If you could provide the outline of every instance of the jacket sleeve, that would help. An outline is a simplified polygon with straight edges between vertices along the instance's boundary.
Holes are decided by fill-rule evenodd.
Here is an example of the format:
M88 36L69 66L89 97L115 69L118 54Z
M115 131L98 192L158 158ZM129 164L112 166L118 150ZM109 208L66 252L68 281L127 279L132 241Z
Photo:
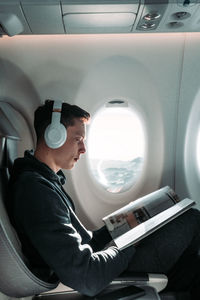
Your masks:
M91 246L94 251L98 251L104 249L108 243L112 240L112 238L107 229L106 226L104 226L99 229L94 231L93 230L92 236L92 240L91 238L90 244Z
M17 189L14 208L16 220L23 228L33 245L47 264L52 268L62 283L76 290L85 295L94 296L103 289L116 277L126 269L134 253L135 250L132 246L122 251L113 246L95 253L90 245L83 243L82 239L78 231L74 227L71 222L70 213L69 209L58 195L57 192L45 183L41 181L32 180L30 184L26 179L25 183L21 182L22 189Z

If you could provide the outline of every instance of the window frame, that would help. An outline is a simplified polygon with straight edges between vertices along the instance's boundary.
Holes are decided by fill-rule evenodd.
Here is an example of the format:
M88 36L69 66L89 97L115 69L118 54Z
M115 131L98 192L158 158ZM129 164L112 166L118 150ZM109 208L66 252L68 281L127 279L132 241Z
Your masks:
M91 120L89 127L90 125L87 135L87 148L86 157L88 173L90 179L98 191L105 194L106 198L110 193L111 197L117 198L117 194L118 195L127 193L135 189L143 174L145 167L147 155L147 143L148 145L147 136L147 132L145 124L143 115L142 114L136 106L132 105L129 104L128 101L122 100L111 100L100 107L98 108L92 118L94 119L104 112L107 108L116 108L127 109L130 113L136 116L137 120L140 124L143 141L144 146L143 147L143 158L142 167L140 172L135 180L133 179L131 184L124 190L115 193L115 192L108 191L98 180L93 173L91 169L91 163L89 155L89 142L91 131L92 122ZM115 103L115 102L119 102L120 103ZM132 159L136 159L136 156L135 158ZM111 196L114 195L116 196Z

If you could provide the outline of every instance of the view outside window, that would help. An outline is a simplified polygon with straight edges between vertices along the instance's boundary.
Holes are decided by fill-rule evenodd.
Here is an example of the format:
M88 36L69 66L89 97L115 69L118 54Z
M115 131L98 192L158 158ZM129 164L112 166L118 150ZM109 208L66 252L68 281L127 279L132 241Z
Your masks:
M88 155L90 167L94 178L108 191L112 193L120 193L129 189L134 185L141 173L143 165L145 148L145 140L144 133L141 121L139 117L131 108L125 107L106 107L101 110L93 117L90 125L90 129L88 133Z

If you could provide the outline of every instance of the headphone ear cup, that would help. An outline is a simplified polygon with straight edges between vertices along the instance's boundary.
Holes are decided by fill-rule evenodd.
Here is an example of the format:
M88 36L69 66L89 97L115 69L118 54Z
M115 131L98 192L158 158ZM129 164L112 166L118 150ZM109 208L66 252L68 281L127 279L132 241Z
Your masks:
M65 127L62 123L58 123L60 124L52 124L48 125L48 126L45 131L44 138L47 145L49 147L53 149L56 149L62 146L65 142L67 138L67 131Z

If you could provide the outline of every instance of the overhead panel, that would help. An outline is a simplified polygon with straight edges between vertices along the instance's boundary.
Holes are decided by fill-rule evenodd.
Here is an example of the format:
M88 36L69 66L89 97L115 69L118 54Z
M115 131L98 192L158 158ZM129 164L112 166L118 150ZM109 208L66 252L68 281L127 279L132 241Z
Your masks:
M66 33L129 33L131 32L136 19L137 14L139 7L139 3L127 4L106 4L102 4L90 5L86 4L76 5L62 4L63 19L65 27Z
M26 16L27 21L31 29L34 34L61 34L65 33L64 29L63 24L61 9L60 3L51 4L47 3L46 5L44 1L41 1L41 3L33 4L35 3L23 3L23 10Z
M159 30L163 32L177 32L175 31L182 32L188 31L191 32L196 32L200 31L200 5L197 1L183 0L182 1L178 0L177 1L179 2L175 3L171 3L167 6L165 15L160 23Z
M12 36L18 34L55 34L108 33L118 33L179 32L200 32L200 0L59 0L0 0L0 36L6 34Z
M164 1L161 3L147 3L144 7L143 5L143 10L142 10L135 29L139 31L154 31L158 29L162 19L163 19L163 17L167 8L168 4L168 3Z

